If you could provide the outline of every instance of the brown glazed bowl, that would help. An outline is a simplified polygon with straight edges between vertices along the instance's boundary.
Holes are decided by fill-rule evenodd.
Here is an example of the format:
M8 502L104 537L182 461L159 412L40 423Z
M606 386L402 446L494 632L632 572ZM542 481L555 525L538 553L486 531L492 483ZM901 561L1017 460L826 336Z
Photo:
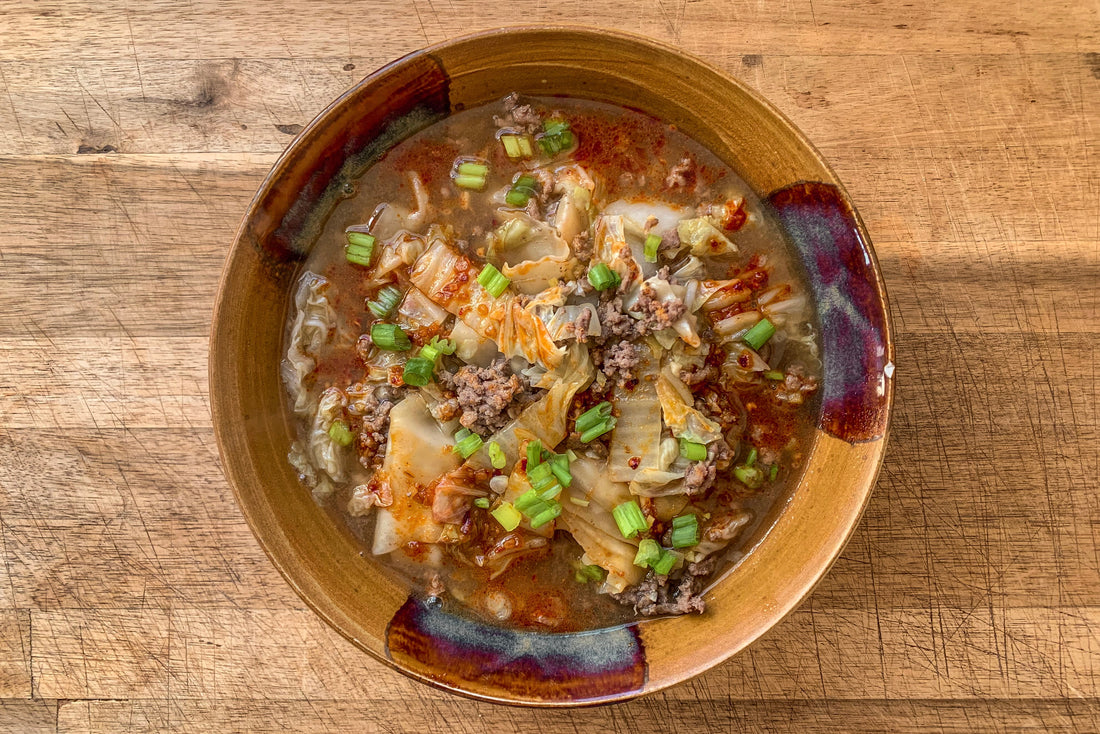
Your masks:
M248 208L225 267L213 321L210 368L213 419L226 475L257 538L289 583L314 610L356 645L404 674L441 688L485 700L543 706L563 706L617 701L660 690L701 673L743 649L798 606L839 555L867 503L882 460L892 402L893 354L885 289L866 231L836 176L801 133L782 114L740 82L676 50L640 37L584 29L540 27L499 30L443 43L409 55L371 74L322 112L282 154ZM350 533L314 503L286 459L292 436L279 368L286 315L293 283L316 226L310 211L396 141L451 112L498 100L510 92L589 98L638 109L673 124L725 160L770 205L806 269L819 310L824 370L817 428L803 476L787 498L781 498L746 547L752 550L709 591L705 615L643 620L623 626L567 635L507 630L453 616L411 595L359 549Z

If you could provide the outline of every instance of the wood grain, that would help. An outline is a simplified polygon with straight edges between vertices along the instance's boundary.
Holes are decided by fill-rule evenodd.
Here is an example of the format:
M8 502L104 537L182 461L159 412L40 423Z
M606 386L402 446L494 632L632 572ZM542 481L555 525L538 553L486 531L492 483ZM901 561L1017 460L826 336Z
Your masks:
M470 702L414 684L367 657L324 625L290 590L257 547L223 479L210 425L206 378L206 339L221 266L240 215L277 154L327 102L381 63L429 43L500 23L491 7L475 2L264 3L155 0L146 3L15 0L0 7L0 651L0 731L412 731L442 721L453 731L702 731L1083 732L1100 730L1100 153L1100 7L1093 3L903 2L698 0L513 3L515 21L583 23L640 32L678 45L757 87L812 138L848 186L872 235L892 298L899 380L893 433L878 488L851 545L805 605L743 654L696 680L645 700L597 710L534 713Z

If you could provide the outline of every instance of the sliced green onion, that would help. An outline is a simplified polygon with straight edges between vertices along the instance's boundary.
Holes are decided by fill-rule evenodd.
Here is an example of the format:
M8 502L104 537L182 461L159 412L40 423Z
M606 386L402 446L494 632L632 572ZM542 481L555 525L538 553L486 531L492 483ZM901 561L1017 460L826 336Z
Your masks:
M754 447L750 447L750 449L745 460L744 465L748 467L753 467L758 457L758 450Z
M510 532L514 530L519 526L523 519L521 513L510 503L506 502L502 502L494 509L490 513L505 530Z
M533 484L552 477L552 466L548 463L540 463L533 467L529 464L526 472L529 479Z
M515 499L514 506L521 512L527 514L530 509L535 508L543 502L539 496L537 490L531 489L526 492Z
M774 325L767 319L763 318L743 335L742 340L753 349L758 351L774 334L776 330Z
M519 141L518 136L511 134L500 135L500 141L504 148L506 155L511 159L518 159L523 157Z
M507 288L510 285L511 281L501 273L495 266L487 263L482 269L477 278L479 284L483 286L494 298L498 298Z
M565 454L553 455L548 463L554 475L563 487L569 487L572 481L572 477L569 468L569 459Z
M526 135L518 136L518 143L523 157L530 158L534 155L534 151L530 137Z
M785 380L785 375L783 372L775 370L764 371L763 374L764 378L768 380L777 381L781 381Z
M491 441L488 446L488 453L491 464L495 469L504 469L507 462L506 456L500 445L495 441Z
M694 442L684 438L679 438L680 455L691 461L704 461L707 457L707 449L705 444Z
M460 175L455 176L454 181L455 185L461 188L477 191L483 190L486 184L486 179L482 177L470 175Z
M614 271L610 269L606 263L600 262L589 270L587 277L592 286L598 290L604 290L617 287L621 282L621 277Z
M678 561L683 558L679 553L665 550L662 554L659 560L653 564L653 570L658 575L667 575L671 571Z
M648 530L649 525L636 500L630 500L614 507L612 513L620 533L626 538L631 538L640 533Z
M445 339L440 340L439 337L433 337L430 342L420 349L419 356L434 362L438 359L440 355L448 355L453 354L456 348L455 343Z
M526 448L527 464L527 472L529 477L531 474L531 470L538 466L541 462L542 446L540 440L536 439L528 443Z
M515 189L510 189L505 197L505 203L509 206L519 208L525 207L531 197L526 193Z
M563 490L560 484L551 481L545 489L539 488L539 498L545 501L549 502L557 499L561 494Z
M469 434L460 439L456 433L456 444L452 451L461 455L464 459L468 458L479 450L483 444L482 438L476 434Z
M544 120L543 126L546 133L552 135L560 135L560 133L568 129L568 124L566 121L556 118Z
M369 266L372 256L376 238L367 232L356 229L350 228L344 232L347 240L346 254L347 261L362 266Z
M427 384L431 381L435 366L433 361L420 357L412 357L405 363L403 374L403 382L408 385L419 387Z
M375 346L388 351L405 351L411 348L411 342L401 327L395 324L378 322L371 325L370 337Z
M634 565L644 568L653 565L661 556L662 549L656 541L651 538L645 538L640 541L637 553L633 561Z
M735 478L743 484L750 488L755 489L760 487L764 480L764 475L760 468L743 465L739 465L734 467L733 471Z
M457 168L458 175L463 176L474 176L482 178L486 178L489 168L487 164L468 161L459 164Z
M697 516L689 513L675 518L672 523L671 545L675 548L681 548L690 547L698 544L699 540L699 530Z
M454 441L460 441L471 435L473 435L473 431L468 428L464 427L458 430L454 435Z
M577 566L575 573L574 578L578 583L587 583L591 581L602 581L606 574L603 568L594 564Z
M570 502L581 507L587 507L591 504L589 500L576 497L570 496Z
M337 444L343 446L349 445L354 440L354 435L349 429L345 422L338 420L333 422L328 430L329 437Z
M610 417L612 410L612 403L605 401L582 413L576 420L575 425L575 430L582 433L595 426L604 423L607 418Z
M371 301L367 304L368 308L374 316L380 319L386 318L400 303L402 296L402 292L397 288L393 286L385 286L376 294L376 299Z
M547 155L556 155L562 148L559 136L555 136L544 134L537 137L537 141Z
M644 243L644 258L646 262L655 263L658 261L658 249L662 241L661 236L654 234L649 234Z
M484 509L488 509L490 506L490 502L488 498L484 497L481 497L474 500L474 506Z
M562 507L560 503L554 502L553 504L530 519L530 528L536 529L544 525L558 517L562 511Z
M769 470L769 480L774 482L777 477L779 470L779 465L772 465Z
M613 429L617 423L617 419L613 417L609 417L604 422L593 427L581 434L580 439L582 443L588 443Z

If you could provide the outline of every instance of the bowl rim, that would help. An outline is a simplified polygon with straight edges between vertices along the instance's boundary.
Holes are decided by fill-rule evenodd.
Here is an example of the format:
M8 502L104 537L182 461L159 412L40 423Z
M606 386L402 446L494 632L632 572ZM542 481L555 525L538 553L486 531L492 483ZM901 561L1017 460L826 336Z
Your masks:
M485 29L449 38L415 49L372 70L319 111L283 150L264 177L242 215L226 257L218 283L209 334L208 378L212 423L219 452L223 452L227 442L223 405L215 397L215 346L219 340L233 256L245 237L265 195L283 174L297 152L304 148L311 132L323 124L325 119L361 90L397 68L423 58L431 58L442 49L476 41L489 42L499 37L522 33L555 34L581 34L595 38L608 37L671 54L708 69L724 82L750 97L784 128L829 176L823 182L835 187L849 208L858 235L870 259L877 305L882 311L882 339L886 348L885 361L895 365L894 331L887 289L877 254L854 202L832 167L808 137L767 98L720 67L664 41L633 32L574 24L515 24ZM678 675L651 684L648 676L642 689L595 699L573 700L516 699L474 691L431 678L369 648L308 593L262 531L254 509L243 494L228 462L223 462L223 472L253 536L282 577L311 610L356 647L401 674L438 689L479 701L524 707L549 708L584 707L622 702L661 691L685 682L719 666L755 642L797 610L834 565L860 524L880 475L891 428L894 406L894 379L888 379L883 404L884 430L874 441L873 469L867 480L860 483L857 506L839 523L844 529L823 554L807 580L769 614L767 619L746 635L745 643L689 665ZM748 555L769 538L774 522L744 554Z

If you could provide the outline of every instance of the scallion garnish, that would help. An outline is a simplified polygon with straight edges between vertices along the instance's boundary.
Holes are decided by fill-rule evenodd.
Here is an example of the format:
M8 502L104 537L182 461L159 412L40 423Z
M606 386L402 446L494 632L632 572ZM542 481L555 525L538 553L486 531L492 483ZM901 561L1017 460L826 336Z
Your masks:
M379 322L372 324L370 334L372 343L379 348L390 351L405 351L411 348L411 342L401 327L395 324Z
M754 447L750 447L750 449L745 460L744 465L748 467L753 467L755 464L758 457L758 450Z
M336 443L341 446L348 446L354 439L354 435L345 422L338 420L333 422L328 430L329 437Z
M474 506L484 509L488 509L490 506L490 502L488 498L484 497L480 497L474 500Z
M409 359L404 366L403 375L402 379L405 384L417 387L423 386L427 384L431 381L435 366L433 361L418 356Z
M744 465L739 465L734 467L733 471L735 478L743 484L750 488L755 489L760 487L764 480L764 473L757 467L752 467Z
M650 566L659 560L662 550L656 541L651 538L645 538L640 541L637 553L632 564L644 568Z
M591 581L602 581L606 574L603 568L594 564L588 565L578 565L575 572L574 578L577 583L587 583Z
M657 575L668 575L678 561L682 559L681 555L673 551L664 550L658 561L653 564L652 568Z
M567 121L557 119L553 119L544 121L544 133L540 134L537 139L543 150L549 155L554 155L572 146L574 142L574 137Z
M768 380L777 381L781 381L785 380L785 375L783 372L775 370L771 370L763 372L763 377Z
M589 281L594 288L601 291L610 288L616 288L621 282L621 277L605 263L599 262L589 270L587 276Z
M514 506L521 512L525 513L541 501L536 490L532 489L526 492L515 499Z
M522 514L510 503L506 502L502 502L490 513L505 530L510 532L515 530L522 521Z
M505 150L506 155L513 160L523 157L519 142L518 136L513 134L505 134L500 136L500 140Z
M439 337L433 337L431 341L422 347L418 355L434 362L442 355L446 355L453 354L456 348L456 344L446 339L439 340Z
M491 464L495 469L504 469L507 462L506 456L500 445L495 441L491 441L488 445L488 453Z
M581 434L580 439L582 443L588 443L610 431L616 426L617 419L613 417L609 417L603 422L589 429Z
M380 319L384 319L397 307L401 300L402 296L402 292L397 288L393 286L385 286L376 294L376 299L367 303L368 308L374 316Z
M543 463L527 469L527 477L533 488L537 489L542 489L552 483L554 479L552 468L548 463Z
M767 319L763 318L758 322L743 335L742 340L753 349L758 351L774 334L776 330L774 325Z
M473 176L485 178L489 168L487 164L470 161L466 161L459 164L457 168L458 175L463 176Z
M455 454L460 454L464 459L468 458L479 450L483 443L482 437L469 431L464 428L455 434L455 438L456 444L452 450Z
M531 198L537 196L537 181L532 177L528 175L520 175L514 182L511 188L505 196L505 201L509 206L516 207L525 207Z
M612 513L620 533L626 538L631 538L640 533L648 530L649 526L644 514L635 500L629 500L614 507Z
M561 494L563 490L561 485L551 480L547 487L539 489L539 497L543 500L548 502L552 500L556 500Z
M644 243L644 258L646 262L655 263L658 261L658 249L662 241L661 236L654 234L649 234Z
M530 528L536 529L544 525L558 517L562 511L562 507L559 503L555 502L530 519Z
M518 141L521 153L524 158L531 158L534 154L531 138L526 135L518 136Z
M511 282L508 278L503 275L495 266L487 263L482 269L477 278L478 283L484 287L494 298L498 298L507 289Z
M589 500L576 497L570 496L570 502L581 507L587 507L591 504Z
M376 240L374 236L364 231L349 229L344 233L347 239L346 256L347 261L362 266L369 266Z
M531 476L531 470L538 466L541 462L542 446L540 440L536 439L529 442L526 447L527 465L528 476Z
M576 420L575 425L575 430L582 433L593 427L604 423L611 414L612 410L612 403L605 401L582 413Z
M672 522L671 545L675 548L681 548L690 547L698 544L699 540L699 532L698 521L696 515L690 513L674 518Z
M548 463L554 475L563 487L570 487L572 480L572 476L569 470L569 459L565 454L557 455L552 455Z
M477 191L483 190L486 184L486 179L482 177L467 175L456 175L453 180L457 187Z
M774 482L777 477L779 470L779 465L772 465L769 470L769 480Z
M705 444L694 442L684 438L679 438L680 455L691 461L704 461L707 457L707 449Z

